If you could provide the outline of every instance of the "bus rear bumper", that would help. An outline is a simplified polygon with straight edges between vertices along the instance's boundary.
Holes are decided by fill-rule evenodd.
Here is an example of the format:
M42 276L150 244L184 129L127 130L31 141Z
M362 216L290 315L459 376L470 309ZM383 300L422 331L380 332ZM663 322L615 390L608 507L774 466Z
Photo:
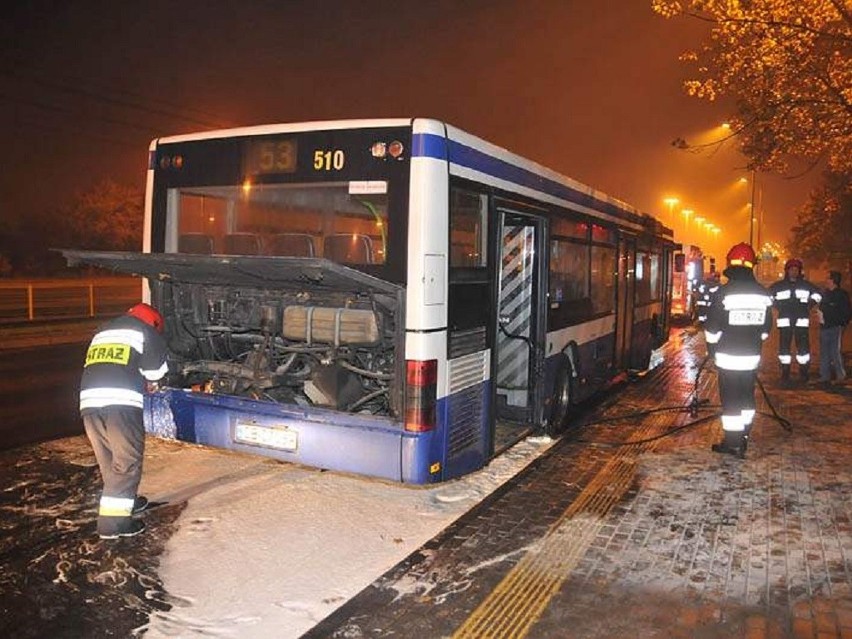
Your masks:
M146 432L163 438L227 449L320 468L366 475L397 481L425 483L431 480L422 473L403 473L401 451L405 434L400 423L390 419L366 415L348 414L326 409L285 405L221 395L196 393L174 389L164 389L145 397L144 415Z

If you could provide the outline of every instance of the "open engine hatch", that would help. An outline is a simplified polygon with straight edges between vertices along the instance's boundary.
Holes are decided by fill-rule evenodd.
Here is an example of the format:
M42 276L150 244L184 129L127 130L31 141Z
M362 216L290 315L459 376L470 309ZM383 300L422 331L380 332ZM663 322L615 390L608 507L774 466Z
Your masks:
M143 276L152 280L191 284L221 285L270 288L315 287L328 290L393 294L403 290L401 286L323 258L272 256L249 256L93 251L62 249L62 253L70 266L88 264L128 274Z

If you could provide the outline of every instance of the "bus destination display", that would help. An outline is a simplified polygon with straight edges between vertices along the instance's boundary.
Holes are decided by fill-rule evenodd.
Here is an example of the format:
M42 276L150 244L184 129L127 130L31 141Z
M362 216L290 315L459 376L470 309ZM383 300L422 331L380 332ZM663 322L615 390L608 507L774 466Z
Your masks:
M244 156L244 171L248 175L291 173L297 169L297 147L295 139L279 139L271 140L248 141L245 145Z

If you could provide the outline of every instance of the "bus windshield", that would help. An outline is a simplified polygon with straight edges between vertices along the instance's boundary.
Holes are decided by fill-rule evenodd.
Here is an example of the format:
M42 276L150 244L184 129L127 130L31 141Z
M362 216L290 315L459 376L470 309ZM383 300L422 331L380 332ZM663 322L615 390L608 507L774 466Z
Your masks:
M385 263L387 250L388 201L386 181L363 182L343 181L319 183L268 183L219 186L186 186L168 189L167 226L174 231L167 246L168 252L238 255L261 255L307 257L321 257L343 264L368 265Z

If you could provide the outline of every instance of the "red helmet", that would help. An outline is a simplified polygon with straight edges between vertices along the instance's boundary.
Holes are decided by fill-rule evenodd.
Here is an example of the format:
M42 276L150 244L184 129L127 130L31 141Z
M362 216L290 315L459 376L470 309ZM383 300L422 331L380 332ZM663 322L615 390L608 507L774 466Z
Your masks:
M744 266L748 268L753 268L756 262L756 256L754 250L749 244L743 243L739 243L731 248L727 255L727 261L729 266Z
M163 333L164 329L164 320L161 314L153 307L145 303L139 303L130 308L125 314L134 317L155 328L159 333Z
M798 267L800 274L803 270L803 263L801 259L795 258L791 258L786 261L784 267L785 272L792 267Z

